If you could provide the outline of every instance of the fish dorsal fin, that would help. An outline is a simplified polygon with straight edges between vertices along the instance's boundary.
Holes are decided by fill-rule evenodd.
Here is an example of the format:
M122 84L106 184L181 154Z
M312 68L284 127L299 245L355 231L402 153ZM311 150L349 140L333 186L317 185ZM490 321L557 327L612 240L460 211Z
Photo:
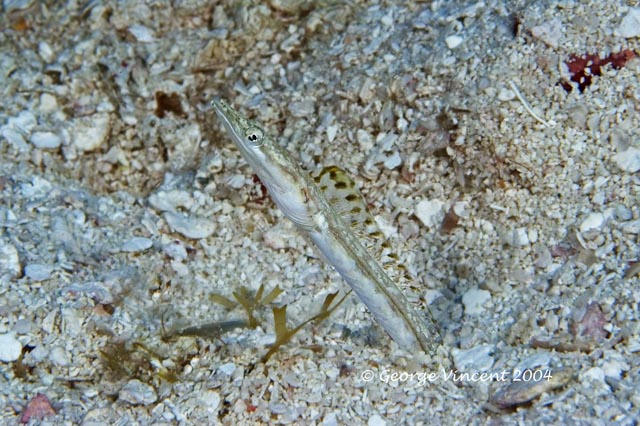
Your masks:
M317 186L336 213L354 233L365 247L383 267L391 278L400 283L403 287L414 281L405 266L399 262L396 254L380 229L371 213L363 196L355 183L350 177L347 172L336 166L329 166L314 171L310 175Z
M374 233L379 231L362 195L354 182L345 171L336 166L328 166L314 172L311 176L318 187L334 210L342 219L359 237Z
M389 256L389 245L369 210L365 200L354 182L344 170L336 166L328 166L311 173L311 177L334 210L351 229L365 246L380 262L384 263L383 257Z

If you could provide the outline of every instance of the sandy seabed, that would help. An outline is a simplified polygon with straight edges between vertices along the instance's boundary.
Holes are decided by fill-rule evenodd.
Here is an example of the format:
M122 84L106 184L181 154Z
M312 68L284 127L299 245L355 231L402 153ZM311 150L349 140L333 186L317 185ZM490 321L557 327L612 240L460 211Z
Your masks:
M4 0L0 20L0 272L0 398L3 424L321 424L633 424L640 416L639 236L640 232L640 9L627 2L567 1L436 2L356 1L66 1ZM276 339L273 309L285 306L289 330L317 313L328 294L345 295L349 288L283 216L228 138L209 106L216 95L257 121L308 170L337 164L355 179L379 226L413 281L405 290L416 307L432 311L453 364L399 349L352 294L326 320L305 326L264 363L260 362ZM254 301L260 288L275 300ZM250 317L238 300L253 302Z

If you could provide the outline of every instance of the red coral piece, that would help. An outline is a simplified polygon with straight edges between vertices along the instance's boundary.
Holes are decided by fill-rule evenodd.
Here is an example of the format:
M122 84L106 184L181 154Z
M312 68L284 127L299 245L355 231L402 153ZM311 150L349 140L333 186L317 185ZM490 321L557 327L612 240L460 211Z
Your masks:
M578 83L578 87L581 93L592 83L592 76L601 76L603 67L609 64L615 69L619 69L625 66L628 61L638 55L630 49L626 49L619 52L609 54L606 58L601 58L596 54L586 54L582 56L575 55L571 55L569 60L566 64L571 74L571 81ZM562 87L568 92L571 92L572 86L567 82L561 82Z
M46 395L39 393L30 400L25 409L24 409L20 418L20 423L24 424L28 423L31 418L34 418L39 420L44 418L48 416L55 415L56 413L49 400Z
M608 58L614 69L619 69L625 66L627 62L631 59L637 55L634 51L627 49L620 52L610 54Z
M268 191L266 187L263 183L258 176L259 175L254 174L252 178L253 183L255 184L259 184L259 188L260 194L254 197L250 196L251 200L260 205L262 205L267 198L268 196Z
M550 252L552 257L559 257L565 259L565 260L572 256L576 253L576 248L569 244L564 242L562 242L551 248Z

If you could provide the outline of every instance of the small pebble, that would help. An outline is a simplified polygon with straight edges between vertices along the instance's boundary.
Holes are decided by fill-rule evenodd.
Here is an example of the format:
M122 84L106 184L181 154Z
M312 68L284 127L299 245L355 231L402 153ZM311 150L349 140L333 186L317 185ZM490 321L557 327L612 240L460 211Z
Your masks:
M163 216L172 230L188 238L197 239L207 238L215 231L215 223L208 219L188 217L178 213L170 212L165 212Z
M148 199L149 203L155 208L162 211L172 211L174 212L180 209L190 210L195 202L190 193L180 190L173 190L169 191L159 191L150 195Z
M361 87L358 95L361 101L366 104L372 100L375 95L375 82L372 78L367 77L364 81Z
M106 113L100 113L87 117L83 117L73 120L71 127L69 130L74 145L81 151L91 151L96 149L102 145L106 140L110 130L110 116Z
M461 350L454 348L452 350L453 361L454 361L456 368L463 372L481 372L489 370L494 364L494 358L490 354L494 352L494 345L484 344L469 349Z
M604 370L603 370L599 367L592 367L584 372L582 376L588 381L593 382L591 381L599 382L603 384L605 383L604 381L605 377Z
M521 247L529 245L530 241L528 233L525 228L515 228L512 232L508 234L506 242L513 247Z
M455 35L452 35L445 38L445 42L448 48L450 49L454 49L460 45L463 41L463 38L459 36Z
M581 223L579 228L582 233L586 232L590 230L597 230L603 225L604 221L604 214L596 212L593 212L588 215L586 219Z
M330 367L325 369L324 371L327 377L331 380L337 380L341 372L340 368L334 367Z
M71 362L71 356L70 352L66 350L59 346L57 346L50 351L49 356L49 360L55 365L62 367L68 366Z
M545 246L537 246L534 250L534 254L535 260L534 264L536 267L544 269L551 265L553 259L552 258L550 250Z
M20 275L21 269L18 252L14 245L10 243L0 239L0 277L6 274L9 278L13 278Z
M48 358L49 354L49 351L41 344L32 349L29 353L29 356L34 363L39 363L43 361Z
M611 158L621 170L631 173L635 173L640 170L640 148L631 147L623 151L618 153Z
M367 151L373 148L374 144L372 136L365 130L363 129L358 129L356 133L356 139L363 151Z
M113 303L114 299L111 288L106 284L102 282L89 281L85 283L73 283L63 289L67 292L82 293L93 299L97 302L103 304L108 304Z
M630 364L626 362L622 356L618 354L612 353L608 356L614 356L617 359L608 360L602 364L602 368L604 372L606 377L610 377L618 379L622 379L622 374L627 371L631 368Z
M393 24L393 16L391 12L389 12L389 13L381 18L381 23L386 26L390 28Z
M124 243L121 248L121 252L141 252L148 249L153 246L153 242L151 239L143 237L134 237Z
M472 288L465 293L462 298L462 302L465 308L465 314L470 315L475 315L483 313L485 309L484 309L483 305L491 299L491 295L488 291L475 288Z
M287 222L281 222L264 232L263 236L263 240L266 246L276 250L288 248L296 248L298 244L299 233L295 227L291 222L285 221Z
M221 399L221 398L218 392L209 389L205 391L200 394L200 399L204 404L206 406L206 410L211 413L217 412Z
M327 127L326 131L328 142L332 143L335 139L340 126L335 125L332 125Z
M599 304L594 302L588 304L584 310L580 309L575 311L574 314L576 317L572 329L573 334L577 337L580 337L601 341L607 338L608 333L606 329L608 323L607 318Z
M234 189L238 189L242 188L245 184L246 179L245 179L244 175L239 174L235 174L230 176L225 179L228 186Z
M569 109L568 113L569 123L573 126L581 129L586 126L587 118L589 112L586 106L582 105L576 105Z
M231 363L226 363L219 366L218 369L220 371L230 376L236 370L236 366L235 364L230 362Z
M423 200L418 203L415 208L415 215L425 226L429 228L433 228L439 226L443 212L442 211L444 204L442 201L435 199L433 200Z
M9 13L16 10L20 10L28 8L33 2L33 0L4 0L3 4L4 6L4 11L5 13Z
M324 416L324 417L322 421L322 426L338 426L337 415L336 413L329 413Z
M153 33L150 29L142 25L138 24L135 24L129 27L129 32L135 37L137 41L144 43L149 43L155 40Z
M31 320L25 319L21 319L17 320L13 328L14 331L18 334L25 334L29 333L32 329L33 327L33 323Z
M48 63L50 63L54 61L55 57L54 53L50 45L45 41L40 41L38 45L38 53L43 60Z
M52 265L44 264L27 264L24 269L25 275L29 278L34 281L43 281L49 279L54 269Z
M20 419L20 423L24 424L29 423L31 419L41 420L46 417L55 415L56 413L47 396L41 393L39 393L30 400L25 408L22 412ZM33 422L33 424L40 424L40 422Z
M18 360L22 352L22 345L20 341L11 332L6 334L0 334L0 361L5 362L12 362Z
M387 422L380 416L378 414L374 414L368 419L367 426L386 426Z
M33 129L37 124L36 116L30 111L22 111L16 117L12 117L8 119L8 125L13 127L13 128L26 135L30 134Z
M58 110L58 105L56 97L51 94L47 93L43 93L40 97L40 103L39 108L41 112L45 113L49 113Z
M26 142L24 137L21 133L7 125L3 125L5 126L0 127L0 135L4 138L17 149L22 152L27 151L31 148Z
M540 25L532 27L530 31L532 36L542 41L553 48L557 48L559 45L559 41L562 36L564 28L562 22L559 18L556 17L551 20L543 23Z
M501 88L497 96L499 101L510 101L514 99L516 94L512 91L506 88Z
M516 365L516 369L522 371L529 369L533 369L537 367L545 366L549 366L551 362L550 352L544 351L545 352L540 352L530 356L521 361Z
M282 403L270 403L269 406L270 411L274 414L281 414L279 415L285 414L288 410L288 406Z
M50 132L34 132L30 138L31 143L37 148L42 149L54 149L58 148L61 144L61 138L54 133Z
M137 379L133 379L126 383L120 391L119 394L119 399L133 405L148 405L154 403L157 399L157 395L155 389L149 385L143 383Z
M615 217L620 221L627 221L633 218L633 213L630 209L623 205L617 205L615 209Z
M434 12L428 7L426 7L411 23L415 29L428 29L432 28L432 24L434 17L433 18Z
M189 267L180 261L172 260L170 264L172 266L171 267L178 276L185 277L189 275Z
M543 377L540 381L532 380L527 381L523 380L514 382L502 388L498 391L490 398L490 402L500 408L508 408L527 403L544 393L566 385L573 378L573 374L569 369L560 370L556 369L550 371L550 377Z
M170 257L175 260L182 260L186 259L188 254L186 249L182 243L178 241L173 241L163 246L163 252Z
M632 220L634 221L629 221L623 224L621 227L622 232L630 234L639 234L640 232L640 220Z
M407 130L409 123L407 120L402 117L399 117L396 123L396 127L400 133L405 133Z
M26 183L20 186L21 193L24 197L31 198L38 198L46 196L51 196L51 192L54 186L49 181L38 176L33 176L28 184ZM52 223L52 227L54 226Z
M636 37L640 37L640 8L631 8L626 16L622 20L620 25L618 29L618 34L623 37L628 38Z
M303 117L311 115L315 112L315 103L313 99L304 99L306 100L292 102L289 107L289 110L294 117Z
M62 330L64 334L71 337L80 335L83 331L84 318L82 314L79 310L75 309L67 308L62 308L61 312L62 326Z
M400 155L397 151L394 151L383 163L386 169L390 170L394 169L398 167L402 164L402 159Z

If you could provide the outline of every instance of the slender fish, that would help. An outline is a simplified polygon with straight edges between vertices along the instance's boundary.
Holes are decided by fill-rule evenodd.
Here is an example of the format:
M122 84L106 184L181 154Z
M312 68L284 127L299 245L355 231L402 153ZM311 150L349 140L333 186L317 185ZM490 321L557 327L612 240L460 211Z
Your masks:
M273 201L294 224L313 241L325 258L339 273L373 314L377 321L400 347L413 351L423 351L434 356L441 340L437 327L428 311L421 316L366 248L351 227L353 216L349 217L349 211L359 213L362 200L352 181L342 175L337 167L329 167L314 178L305 172L280 145L267 135L259 124L242 116L224 101L215 99L211 104L232 140L268 190ZM316 185L333 179L336 183L331 189L326 184Z

